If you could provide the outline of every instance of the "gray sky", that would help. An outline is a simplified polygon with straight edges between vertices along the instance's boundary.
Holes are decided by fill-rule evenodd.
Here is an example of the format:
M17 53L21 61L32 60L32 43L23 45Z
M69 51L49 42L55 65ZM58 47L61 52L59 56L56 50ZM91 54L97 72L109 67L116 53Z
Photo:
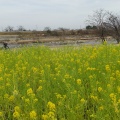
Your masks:
M86 23L85 22L87 18L88 20L88 15L92 15L93 13L93 11L101 9L101 8L107 10L112 11L117 13L120 12L120 0L0 0L0 31L9 25L14 27L14 29L17 29L17 26L21 25L25 27L27 29L35 29L42 30L46 27L50 27L52 29L56 29L60 27L62 27L72 29L77 29L85 27Z

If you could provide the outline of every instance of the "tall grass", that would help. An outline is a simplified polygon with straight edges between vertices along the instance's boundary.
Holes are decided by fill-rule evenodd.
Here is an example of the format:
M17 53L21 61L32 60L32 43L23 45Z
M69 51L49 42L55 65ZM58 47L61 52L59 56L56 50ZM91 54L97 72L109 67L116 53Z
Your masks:
M120 46L110 45L102 45L98 46L82 46L78 48L70 47L66 47L62 48L52 49L45 47L27 47L19 49L7 50L1 50L0 53L0 116L1 120L11 119L16 120L16 119L21 120L42 120L40 119L47 120L95 120L93 119L100 120L104 119L107 120L116 120L120 119L120 63Z

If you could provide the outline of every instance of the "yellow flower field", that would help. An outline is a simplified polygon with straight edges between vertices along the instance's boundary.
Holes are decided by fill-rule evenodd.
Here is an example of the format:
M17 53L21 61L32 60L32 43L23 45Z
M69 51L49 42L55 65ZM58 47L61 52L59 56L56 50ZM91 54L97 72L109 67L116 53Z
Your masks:
M119 120L120 118L120 45L97 45L95 46L81 46L76 48L74 47L65 47L53 49L46 47L42 47L38 46L34 47L25 47L18 49L4 50L0 50L0 92L0 120Z

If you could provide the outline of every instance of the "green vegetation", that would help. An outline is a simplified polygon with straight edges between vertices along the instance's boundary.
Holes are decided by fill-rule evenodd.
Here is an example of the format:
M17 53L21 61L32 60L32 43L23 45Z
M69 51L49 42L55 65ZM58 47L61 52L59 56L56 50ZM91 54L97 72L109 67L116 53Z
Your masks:
M120 45L101 45L99 46L81 46L76 48L72 47L66 47L62 48L52 49L45 47L27 47L18 49L6 50L0 50L0 113L0 120L12 120L10 119L17 120L41 120L39 119L48 120L91 120L99 120L103 119L108 120L116 120L120 119L120 56Z

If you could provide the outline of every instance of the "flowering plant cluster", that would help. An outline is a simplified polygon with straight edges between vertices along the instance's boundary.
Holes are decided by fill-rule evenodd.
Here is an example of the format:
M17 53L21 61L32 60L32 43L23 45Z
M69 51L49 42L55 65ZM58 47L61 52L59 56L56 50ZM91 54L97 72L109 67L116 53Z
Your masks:
M90 46L70 47L57 48L52 49L45 47L27 47L18 49L4 50L0 50L0 114L0 119L3 120L60 120L75 120L79 119L83 120L92 119L100 120L101 119L112 120L116 120L120 119L120 50L120 46L112 45L98 45L94 46Z

